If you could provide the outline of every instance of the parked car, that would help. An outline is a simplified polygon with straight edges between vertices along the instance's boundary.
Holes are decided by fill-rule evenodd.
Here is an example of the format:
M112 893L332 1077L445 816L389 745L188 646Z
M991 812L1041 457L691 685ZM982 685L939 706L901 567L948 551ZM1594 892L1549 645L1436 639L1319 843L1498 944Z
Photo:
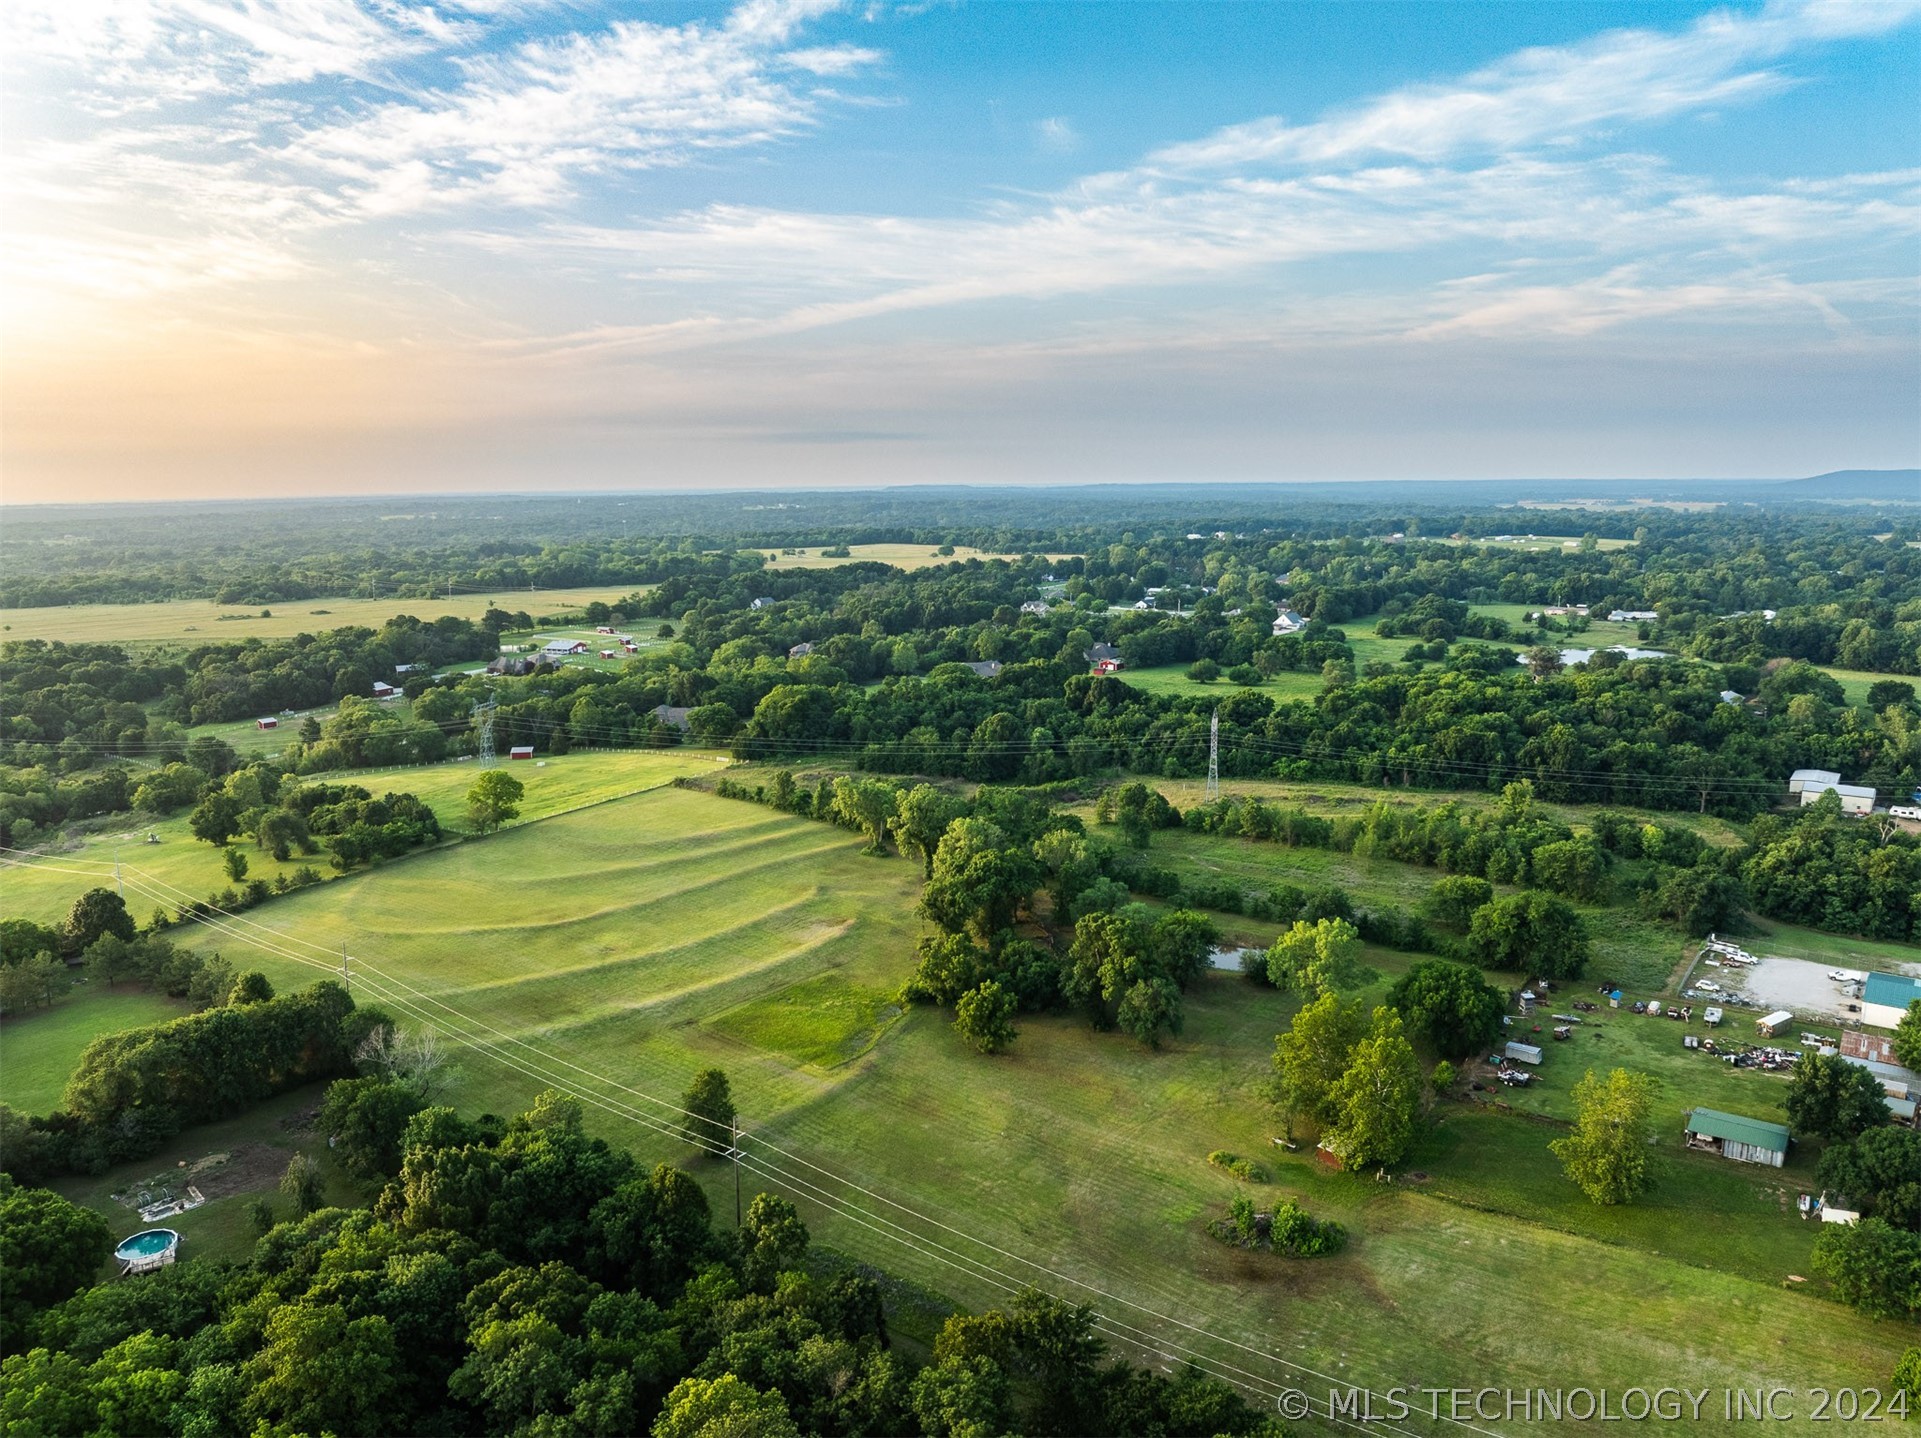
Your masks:
M1695 987L1703 991L1714 993L1722 992L1721 986L1711 980L1702 979L1696 982Z
M1849 972L1837 969L1829 972L1827 976L1831 981L1843 983L1852 981L1856 976Z

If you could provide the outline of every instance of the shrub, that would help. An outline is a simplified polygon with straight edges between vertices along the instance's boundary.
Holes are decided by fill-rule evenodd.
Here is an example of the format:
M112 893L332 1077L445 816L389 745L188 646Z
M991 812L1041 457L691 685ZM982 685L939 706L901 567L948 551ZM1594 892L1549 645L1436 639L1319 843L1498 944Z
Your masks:
M1271 1176L1263 1166L1229 1151L1218 1150L1208 1154L1208 1162L1215 1167L1220 1168L1243 1181L1251 1183L1267 1183Z

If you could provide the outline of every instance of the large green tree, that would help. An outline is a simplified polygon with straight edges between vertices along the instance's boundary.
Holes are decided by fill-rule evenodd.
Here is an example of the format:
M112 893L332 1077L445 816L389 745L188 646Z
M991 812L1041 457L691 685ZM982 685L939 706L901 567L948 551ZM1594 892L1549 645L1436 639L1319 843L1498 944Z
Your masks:
M1469 950L1480 966L1554 979L1580 977L1589 959L1589 936L1580 915L1564 900L1534 890L1494 900L1473 912L1467 940Z
M1399 1163L1414 1140L1425 1084L1418 1059L1406 1038L1400 1013L1383 1005L1374 1010L1368 1031L1349 1052L1346 1068L1329 1095L1337 1118L1324 1137L1328 1146L1350 1169Z
M74 902L61 926L60 945L62 953L70 959L83 955L98 939L108 935L130 944L136 936L137 926L121 896L112 889L95 888L86 891Z
M996 1054L1006 1049L1016 1036L1013 1020L1017 1005L1014 995L996 982L989 980L961 995L956 1007L955 1033L982 1054Z
M681 1098L680 1107L683 1111L681 1127L687 1141L710 1153L732 1147L737 1112L726 1071L718 1068L708 1068L695 1074Z
M897 792L893 785L877 780L842 774L834 781L833 802L835 814L842 822L865 833L868 841L863 852L877 857L885 853L884 840L896 811Z
M1784 1104L1793 1130L1832 1141L1848 1141L1873 1126L1888 1123L1890 1115L1881 1083L1869 1070L1832 1053L1807 1052L1795 1063Z
M1855 1224L1824 1225L1815 1245L1812 1262L1816 1271L1831 1279L1839 1298L1873 1317L1921 1319L1921 1235L1898 1229L1877 1217L1866 1217Z
M495 769L483 772L470 787L466 796L467 813L470 824L477 833L491 833L520 814L518 806L524 795L524 784L505 770Z
M1885 1219L1891 1225L1911 1231L1921 1231L1921 1131L1885 1123L1867 1129L1848 1142L1833 1144L1822 1156L1816 1174L1823 1189L1837 1204Z
M1309 1001L1327 992L1352 988L1362 980L1363 971L1359 961L1363 946L1355 925L1342 918L1321 918L1312 922L1298 921L1280 935L1268 951L1266 972L1271 984L1283 990L1299 990Z
M1355 1047L1367 1033L1368 1019L1359 1000L1345 1000L1332 991L1300 1009L1287 1031L1277 1037L1272 1061L1276 1098L1290 1119L1299 1115L1325 1127L1338 1120L1337 1088Z
M1897 1025L1892 1038L1893 1053L1898 1063L1912 1070L1921 1070L1921 999L1911 1002Z
M1500 1034L1508 996L1472 967L1437 958L1416 963L1389 991L1388 1003L1402 1013L1410 1031L1437 1056L1457 1061L1494 1041Z
M780 1393L759 1391L730 1373L716 1378L687 1378L673 1389L651 1427L652 1438L799 1438L799 1432Z
M1616 1067L1602 1080L1590 1069L1572 1091L1577 1113L1573 1131L1549 1144L1550 1151L1562 1161L1565 1174L1597 1205L1629 1204L1650 1182L1648 1147L1654 1082L1647 1076Z
M918 856L923 864L924 879L932 879L936 851L949 826L964 810L964 801L933 785L922 783L899 795L889 826L897 845L903 853Z
M18 1187L10 1177L0 1173L0 1282L5 1288L5 1302L0 1304L0 1346L15 1348L31 1313L68 1297L93 1279L109 1252L111 1235L105 1218L46 1189Z

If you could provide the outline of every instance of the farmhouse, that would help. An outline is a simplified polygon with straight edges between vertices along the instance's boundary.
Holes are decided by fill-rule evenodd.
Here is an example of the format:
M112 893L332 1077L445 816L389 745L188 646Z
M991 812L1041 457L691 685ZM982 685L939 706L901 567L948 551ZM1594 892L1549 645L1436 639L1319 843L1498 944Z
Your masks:
M534 756L534 749L532 745L519 745L510 747L508 755L509 760L532 760Z
M1030 600L1022 603L1018 612L1026 614L1043 615L1049 613L1051 607L1046 600Z
M1118 672L1125 667L1119 650L1114 645L1103 643L1096 643L1087 650L1084 655L1096 673L1109 674Z
M1273 622L1272 632L1275 637L1297 633L1306 627L1308 621L1296 611L1288 608L1282 608Z
M1883 1029L1894 1029L1906 1014L1910 1004L1921 999L1921 982L1909 976L1872 972L1866 978L1861 1001L1861 1022Z
M549 641L543 645L540 653L544 656L556 658L567 656L585 654L589 647L585 640L560 638Z
M1705 1108L1696 1108L1685 1116L1684 1140L1687 1147L1719 1154L1731 1160L1782 1167L1790 1139L1789 1129L1782 1125Z

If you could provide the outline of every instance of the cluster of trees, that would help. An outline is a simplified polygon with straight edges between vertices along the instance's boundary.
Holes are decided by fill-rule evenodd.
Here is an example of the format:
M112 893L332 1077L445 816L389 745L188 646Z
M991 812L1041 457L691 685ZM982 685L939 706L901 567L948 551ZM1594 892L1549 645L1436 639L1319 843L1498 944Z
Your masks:
M85 1049L54 1114L26 1118L0 1105L0 1166L23 1183L66 1172L102 1173L110 1164L149 1154L183 1128L228 1117L290 1088L351 1073L354 1051L378 1015L356 1012L351 998L340 985L324 981L296 994L277 997L262 974L248 973L235 980L223 1004L165 1022L100 1036Z
M231 772L221 784L209 788L188 819L195 837L221 847L238 835L251 835L256 845L284 863L294 851L313 854L324 844L337 870L396 855L442 838L441 826L432 809L414 794L390 792L378 799L358 784L293 782L270 764L254 764ZM246 874L245 862L230 866L230 877L239 882Z
M1370 1013L1357 1001L1330 990L1298 1011L1288 1030L1277 1038L1273 1055L1274 1095L1291 1129L1297 1119L1306 1119L1319 1131L1321 1144L1349 1169L1383 1167L1400 1161L1414 1143L1428 1094L1427 1081L1399 1010L1385 1004Z
M1756 912L1784 921L1879 939L1921 941L1921 841L1883 819L1846 817L1841 813L1838 796L1829 792L1812 805L1786 816L1764 815L1750 829L1750 846L1740 872Z
M1090 1311L1029 1291L1004 1308L947 1318L923 1364L892 1346L878 1283L812 1256L806 1227L785 1199L756 1195L736 1232L716 1231L700 1185L666 1164L647 1171L583 1130L579 1104L548 1093L513 1121L464 1122L444 1107L420 1109L403 1123L393 1177L370 1212L321 1208L267 1231L244 1264L181 1264L131 1284L89 1286L108 1244L105 1223L46 1191L0 1190L0 1242L10 1279L8 1355L0 1368L0 1419L11 1432L121 1432L166 1435L272 1432L649 1433L655 1438L991 1434L1282 1435L1283 1429L1224 1384L1191 1370L1168 1376L1110 1358Z
M1240 1247L1277 1253L1287 1257L1308 1258L1332 1255L1345 1247L1348 1235L1342 1225L1332 1220L1316 1219L1292 1199L1284 1200L1270 1213L1259 1213L1252 1199L1243 1193L1230 1201L1228 1219L1208 1224L1213 1237Z

